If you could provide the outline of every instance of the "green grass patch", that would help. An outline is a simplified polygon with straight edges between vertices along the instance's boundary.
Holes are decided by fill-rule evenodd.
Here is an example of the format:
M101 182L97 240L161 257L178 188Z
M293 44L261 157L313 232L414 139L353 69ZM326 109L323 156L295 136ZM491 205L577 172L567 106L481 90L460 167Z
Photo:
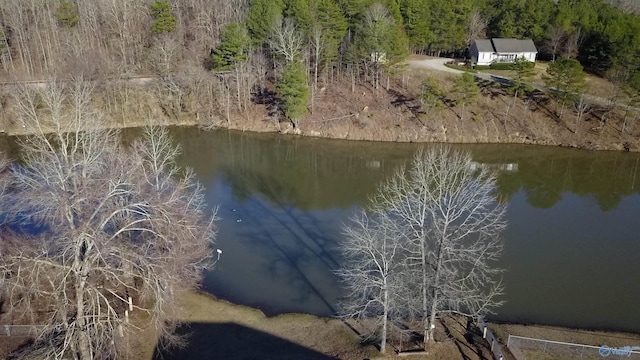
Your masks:
M494 64L486 65L477 65L473 68L476 70L515 70L514 65L513 63L492 63ZM531 62L527 62L526 61L525 66L529 68L533 68L535 67L535 63Z
M472 69L462 66L451 64L444 64L446 67L462 71L473 73L477 73L478 71L479 70L473 69Z

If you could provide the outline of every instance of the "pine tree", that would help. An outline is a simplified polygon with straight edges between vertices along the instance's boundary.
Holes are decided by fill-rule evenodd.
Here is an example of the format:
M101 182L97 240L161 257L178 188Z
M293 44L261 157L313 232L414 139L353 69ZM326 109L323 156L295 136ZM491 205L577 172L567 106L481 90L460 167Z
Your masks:
M248 31L254 45L263 45L270 33L274 23L278 18L282 16L285 5L282 0L252 0L249 10L246 21Z
M221 35L221 42L213 51L211 56L214 68L221 71L228 70L234 67L236 63L243 61L247 59L247 52L250 42L246 29L238 23L231 23L226 26Z
M429 6L425 6L421 0L402 0L400 3L400 7L406 32L409 38L409 45L416 51L420 51L428 44L434 42L434 35L430 27L431 19L431 11Z
M309 100L309 89L306 83L306 75L304 65L300 62L294 61L287 64L282 74L282 78L276 87L277 92L282 102L285 115L291 121L295 128L297 128L299 119L307 112L306 106Z
M561 57L549 65L547 69L547 74L544 78L546 83L554 92L557 99L562 105L559 115L561 118L565 106L584 90L586 75L581 64L577 60L564 57Z
M58 25L62 27L67 29L72 28L76 26L80 20L78 15L78 11L77 6L67 1L62 1L56 10L55 15Z
M532 86L527 83L534 75L534 68L535 64L526 60L524 57L517 57L513 64L513 69L515 72L515 76L512 84L510 90L514 92L514 97L517 98L521 94L525 92L533 90Z
M151 14L155 18L155 22L152 25L152 30L154 34L161 34L170 32L174 30L177 24L177 20L171 13L171 6L169 2L163 1L157 1L153 4L149 6Z
M438 110L444 108L444 101L445 93L440 87L435 79L431 77L428 77L423 80L421 87L421 91L418 97L420 98L422 106L427 116L432 109Z
M341 10L334 0L317 0L316 4L315 15L316 22L322 30L322 39L325 46L323 53L323 61L325 65L337 59L338 59L340 44L347 33L348 23Z
M307 36L309 36L311 32L312 25L314 21L311 6L312 1L306 0L286 0L286 7L283 13L285 18L290 18L294 19L300 30Z
M459 96L455 103L458 105L462 105L460 119L464 121L464 110L465 104L472 102L476 99L479 93L479 88L475 81L474 76L467 72L463 72L461 76L455 79L455 92L459 94Z

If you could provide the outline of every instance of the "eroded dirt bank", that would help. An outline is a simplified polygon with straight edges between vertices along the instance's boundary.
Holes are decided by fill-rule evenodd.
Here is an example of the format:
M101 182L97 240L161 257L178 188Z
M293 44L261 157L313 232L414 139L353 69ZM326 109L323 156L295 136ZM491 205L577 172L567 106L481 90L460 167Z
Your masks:
M580 119L577 115L575 109L569 105L562 107L544 93L536 91L526 98L515 98L509 93L508 84L476 78L481 94L473 101L460 105L452 80L460 74L417 68L409 69L397 79L384 82L381 88L375 89L369 85L356 85L348 80L328 82L318 89L308 105L308 114L298 122L298 128L294 128L277 109L277 97L271 91L260 101L254 101L241 111L237 111L235 106L214 98L206 99L207 112L200 107L179 102L172 96L154 94L154 83L130 84L125 103L112 102L119 99L112 88L96 88L93 101L95 107L108 117L108 125L115 128L143 126L147 124L197 126L209 128L226 128L244 131L273 132L340 139L379 141L463 143L514 143L573 147L594 150L640 151L640 122L637 114L621 106L609 109L594 104ZM2 110L0 114L0 130L10 135L19 135L25 132L18 122L15 103L10 94L4 94ZM446 94L442 105L433 107L418 97L422 81L426 76L434 78Z
M458 74L415 69L410 71L400 80L390 82L389 88L374 89L369 86L352 86L347 83L337 83L327 86L315 98L309 114L299 121L298 129L294 129L290 122L269 115L268 107L264 105L254 105L248 114L233 114L230 121L218 120L209 123L216 126L245 131L268 131L339 139L381 141L464 143L513 143L571 147L595 150L640 151L640 124L637 115L621 106L609 110L595 104L579 120L574 108L568 105L563 108L541 91L535 91L530 97L523 99L509 95L506 84L476 78L481 93L475 101L464 106L455 104L456 96L453 89L452 78ZM441 108L429 108L416 96L420 83L425 76L433 76L448 94Z

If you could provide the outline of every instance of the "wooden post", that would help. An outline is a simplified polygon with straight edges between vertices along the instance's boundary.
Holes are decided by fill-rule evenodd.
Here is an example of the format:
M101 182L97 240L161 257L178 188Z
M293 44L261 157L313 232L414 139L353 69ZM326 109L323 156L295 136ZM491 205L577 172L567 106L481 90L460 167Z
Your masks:
M132 297L130 295L128 298L129 311L133 311Z
M128 324L129 320L129 311L127 310L125 310L125 320Z
M487 330L487 326L485 325L483 329L483 339L486 339Z

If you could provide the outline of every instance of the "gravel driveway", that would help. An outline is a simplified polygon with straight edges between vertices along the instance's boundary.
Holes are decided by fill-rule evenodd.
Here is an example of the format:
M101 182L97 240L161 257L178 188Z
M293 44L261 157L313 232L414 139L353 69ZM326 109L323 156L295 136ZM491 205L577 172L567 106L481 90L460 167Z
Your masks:
M431 58L422 60L412 59L405 61L409 66L413 68L419 68L438 71L446 72L456 74L460 74L464 72L459 70L446 67L444 64L453 60L454 59L448 58ZM477 78L490 81L494 81L504 83L509 83L511 80L508 78L502 76L479 72L471 74ZM532 85L537 86L536 83Z
M447 67L443 65L453 59L447 58L432 58L430 59L418 60L412 59L414 60L407 60L406 62L410 67L417 68L421 68L440 71L458 74L463 73L463 71L458 70Z

